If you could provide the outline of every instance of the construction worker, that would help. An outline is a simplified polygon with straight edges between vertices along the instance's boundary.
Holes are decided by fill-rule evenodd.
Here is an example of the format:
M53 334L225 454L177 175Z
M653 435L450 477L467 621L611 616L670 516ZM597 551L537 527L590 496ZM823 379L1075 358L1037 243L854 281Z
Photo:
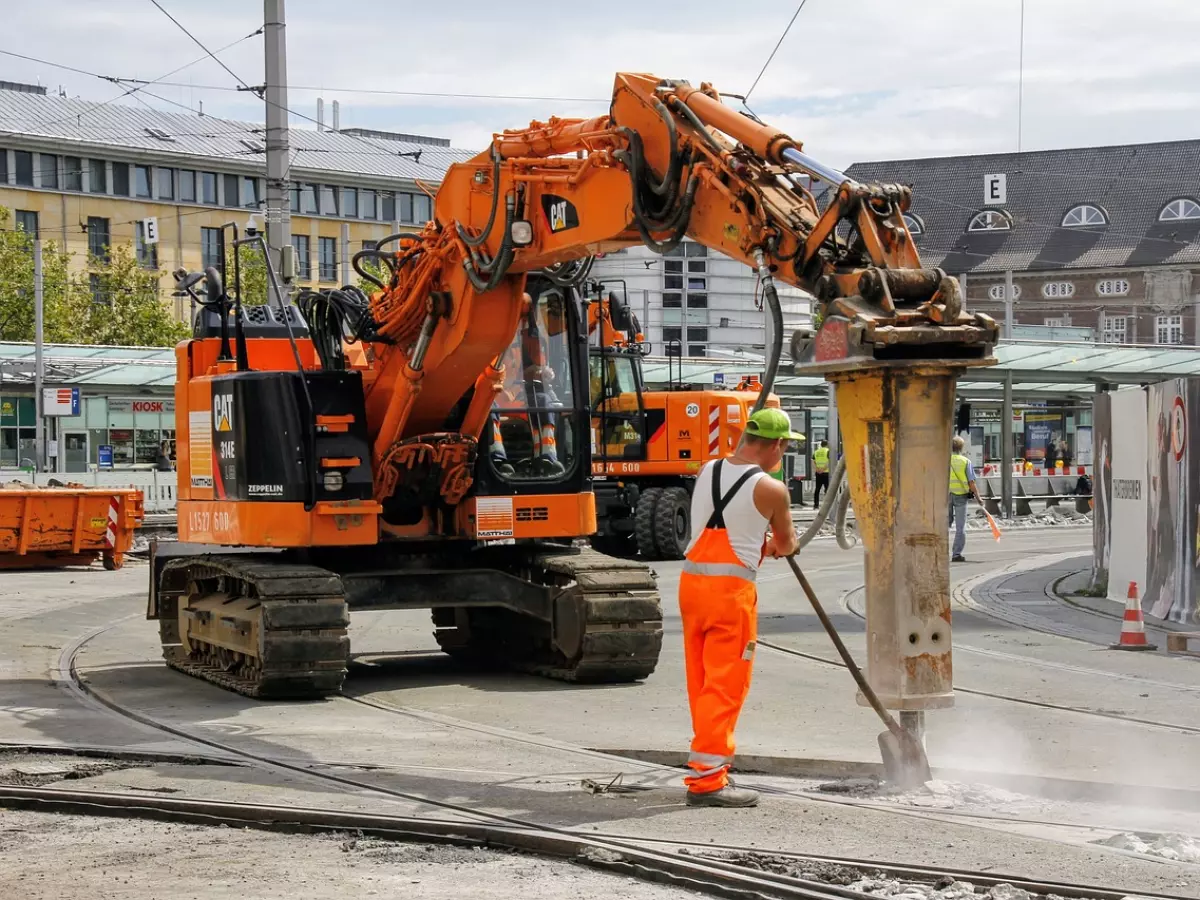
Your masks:
M828 491L830 475L829 462L830 453L827 440L822 440L819 447L814 450L813 454L814 476L814 498L813 503L814 509L819 508L820 504L820 497L822 489Z
M971 461L962 452L965 446L965 440L960 436L955 436L952 440L952 454L950 462L950 523L956 528L952 551L952 562L965 562L963 555L966 540L965 531L966 512L968 500L972 495L981 502L976 485L975 475Z
M749 688L757 634L755 579L763 557L779 558L794 554L797 544L786 486L766 474L780 461L789 441L801 439L782 410L770 407L751 414L734 455L705 464L696 478L691 505L693 532L680 577L679 600L683 631L688 692L693 728L689 766L687 802L689 806L744 807L757 805L758 793L730 785L727 774L735 751L734 729Z

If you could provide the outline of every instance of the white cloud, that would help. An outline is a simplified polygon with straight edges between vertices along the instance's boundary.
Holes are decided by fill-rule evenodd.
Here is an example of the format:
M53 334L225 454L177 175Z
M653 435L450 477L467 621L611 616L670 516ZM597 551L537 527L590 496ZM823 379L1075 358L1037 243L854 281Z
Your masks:
M553 115L595 115L604 103L443 99L329 91L336 87L606 99L616 71L644 71L746 91L795 8L793 0L763 0L752 17L731 15L727 1L692 0L687 17L652 15L646 3L547 5L521 0L499 5L481 0L413 7L346 1L289 0L288 59L292 84L323 88L327 100L340 99L342 124L445 135L460 146L481 147L494 132ZM916 5L870 0L809 0L750 102L759 114L805 142L807 151L838 166L865 159L1011 150L1017 145L1018 0L926 0ZM1117 0L1026 2L1023 146L1031 148L1195 137L1194 36L1200 24L1200 4L1163 0L1134 9ZM11 0L6 6L6 48L107 75L154 78L201 55L201 51L146 0L59 0L51 18L41 2ZM165 6L213 50L259 27L261 7L257 0L163 0ZM110 100L120 92L111 83L6 57L0 77L48 84L89 99ZM216 115L262 120L262 105L246 93L157 86L150 91ZM262 80L261 39L254 38L221 55L230 67L252 85ZM208 59L169 79L196 85L235 85L229 74ZM293 90L288 105L306 116L315 116L316 92Z

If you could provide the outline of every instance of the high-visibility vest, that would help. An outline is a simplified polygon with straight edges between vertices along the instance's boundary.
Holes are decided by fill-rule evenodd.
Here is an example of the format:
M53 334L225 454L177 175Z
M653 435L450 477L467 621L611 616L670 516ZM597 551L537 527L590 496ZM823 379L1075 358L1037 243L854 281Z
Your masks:
M813 454L813 458L815 470L819 472L824 472L828 471L828 464L830 451L828 447L818 447Z
M950 461L950 493L957 495L966 495L970 493L969 483L967 475L970 462L966 456L959 454L953 454Z

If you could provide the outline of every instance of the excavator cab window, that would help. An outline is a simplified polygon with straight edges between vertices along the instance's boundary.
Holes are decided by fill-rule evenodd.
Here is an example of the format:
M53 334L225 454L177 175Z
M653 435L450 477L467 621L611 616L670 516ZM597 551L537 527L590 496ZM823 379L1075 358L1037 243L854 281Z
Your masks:
M570 329L566 325L571 315L560 292L548 291L539 295L522 317L518 330L503 358L504 385L494 405L488 455L497 474L509 481L555 480L566 475L575 467L578 443L571 356L573 347Z
M593 454L603 460L643 459L645 452L644 414L637 366L639 361L627 352L594 349L589 357L590 369L590 405L592 412Z

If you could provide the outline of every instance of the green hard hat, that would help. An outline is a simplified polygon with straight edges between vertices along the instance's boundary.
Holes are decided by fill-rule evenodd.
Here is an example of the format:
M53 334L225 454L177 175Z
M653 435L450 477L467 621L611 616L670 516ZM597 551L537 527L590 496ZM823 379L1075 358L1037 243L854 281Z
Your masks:
M767 407L760 410L750 415L745 431L746 434L770 440L776 439L805 440L804 436L791 430L791 423L787 414L780 409Z

